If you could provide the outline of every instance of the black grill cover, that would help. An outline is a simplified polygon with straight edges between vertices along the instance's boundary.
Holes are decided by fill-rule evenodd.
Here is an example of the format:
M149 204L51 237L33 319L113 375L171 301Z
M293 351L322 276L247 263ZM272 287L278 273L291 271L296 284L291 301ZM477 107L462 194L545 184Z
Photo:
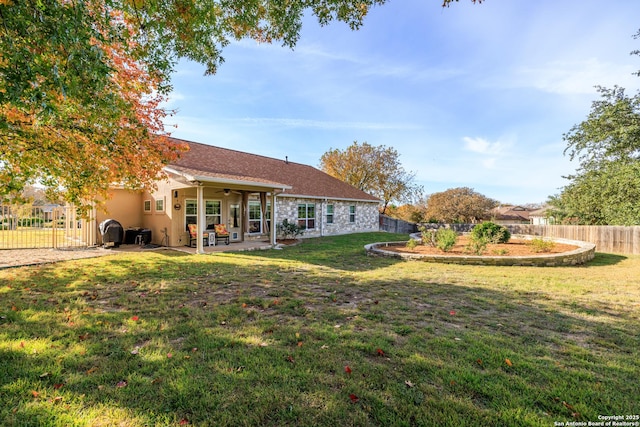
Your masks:
M118 247L122 244L124 236L124 229L118 221L111 219L107 219L99 224L99 230L101 234L104 247Z

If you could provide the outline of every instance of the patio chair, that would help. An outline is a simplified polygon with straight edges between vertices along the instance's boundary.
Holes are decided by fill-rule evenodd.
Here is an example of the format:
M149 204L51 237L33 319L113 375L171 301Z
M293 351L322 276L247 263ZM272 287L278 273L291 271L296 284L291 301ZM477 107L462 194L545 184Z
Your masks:
M219 239L224 240L226 245L229 245L230 241L230 234L228 230L226 229L226 225L224 224L217 224L215 225L215 229L216 245Z
M194 247L197 246L197 225L195 224L188 224L189 236L190 237L189 244L190 247ZM204 233L203 238L203 245L206 246L208 245L208 233Z

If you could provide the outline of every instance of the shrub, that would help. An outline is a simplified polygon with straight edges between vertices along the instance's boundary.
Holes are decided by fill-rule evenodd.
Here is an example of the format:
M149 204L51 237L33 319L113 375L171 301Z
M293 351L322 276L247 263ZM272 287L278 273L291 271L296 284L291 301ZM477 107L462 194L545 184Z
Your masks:
M298 236L303 234L305 227L301 226L294 222L290 222L285 218L281 223L277 224L277 230L278 234L282 236L284 240L285 239L294 239Z
M447 252L456 244L458 236L456 232L451 229L442 228L437 230L435 234L435 239L437 247L442 251Z
M545 240L541 238L533 238L528 244L534 252L539 253L543 253L550 252L554 248L555 244L553 241Z
M469 242L466 248L466 251L470 252L476 255L482 255L486 250L488 243L490 243L487 238L482 236L478 237L471 235Z
M420 232L421 232L422 244L429 246L435 247L437 246L436 237L436 230L431 229L427 229L427 228L423 226L419 228Z
M415 249L418 244L418 241L415 239L411 238L406 244L406 248L412 251Z
M484 222L477 225L471 230L471 239L485 239L489 243L507 243L511 237L511 234L507 228L501 225L496 224L492 222Z

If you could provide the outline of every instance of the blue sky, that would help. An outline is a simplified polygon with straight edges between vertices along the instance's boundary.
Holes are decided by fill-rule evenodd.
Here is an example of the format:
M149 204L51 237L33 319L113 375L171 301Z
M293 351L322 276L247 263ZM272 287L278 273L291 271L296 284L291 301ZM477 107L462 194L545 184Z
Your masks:
M640 78L631 74L640 69L640 57L629 55L640 43L632 37L640 28L640 2L636 0L487 0L478 6L464 0L442 10L440 0L393 0L370 11L361 30L353 32L340 22L321 28L312 16L306 17L297 47L293 50L276 45L258 44L249 40L231 43L223 53L225 61L215 76L203 76L203 66L182 61L173 79L174 89L166 106L177 110L177 114L166 121L173 136L199 142L317 166L323 153L332 148L344 149L356 141L396 148L404 169L416 172L416 181L429 194L456 187L469 187L500 202L518 204L543 202L569 182L562 178L577 168L564 154L562 135L587 117L592 101L599 99L594 85L625 87L630 95L640 88Z

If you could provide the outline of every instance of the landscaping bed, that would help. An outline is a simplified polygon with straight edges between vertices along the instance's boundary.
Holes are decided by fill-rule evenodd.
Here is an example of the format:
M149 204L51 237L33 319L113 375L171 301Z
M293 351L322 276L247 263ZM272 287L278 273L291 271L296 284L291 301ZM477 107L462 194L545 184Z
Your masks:
M577 245L565 243L555 242L551 245L543 253L532 244L530 239L514 238L510 239L507 243L488 243L486 249L482 254L475 254L470 248L470 239L468 235L463 235L458 238L456 243L450 250L446 252L436 247L428 245L418 245L413 248L407 247L406 243L398 243L386 246L385 249L392 252L412 254L439 255L479 255L502 256L534 256L546 254L558 254L572 251L578 249Z

